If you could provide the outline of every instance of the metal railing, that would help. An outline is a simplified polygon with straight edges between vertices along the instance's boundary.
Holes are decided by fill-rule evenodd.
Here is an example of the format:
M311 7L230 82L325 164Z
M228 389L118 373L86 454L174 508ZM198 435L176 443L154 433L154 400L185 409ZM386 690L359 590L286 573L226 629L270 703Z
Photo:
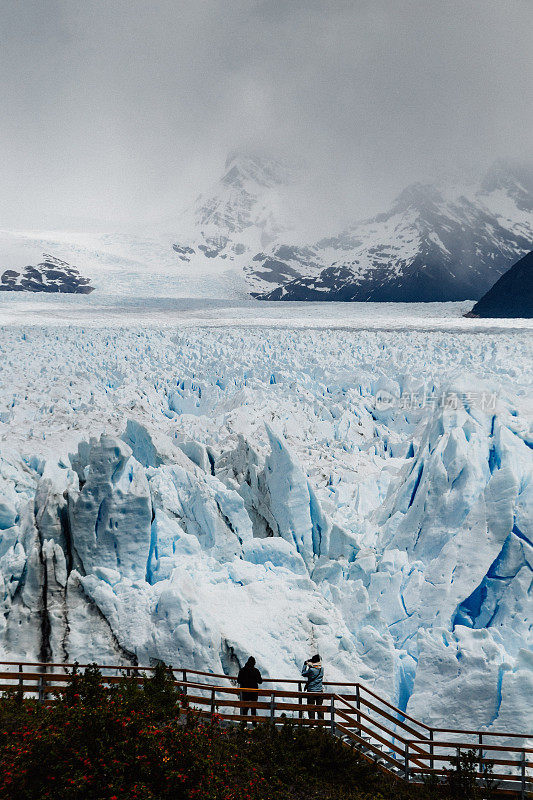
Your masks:
M266 678L258 690L235 687L235 677L192 669L169 667L184 704L207 716L217 715L228 723L247 722L280 724L287 723L324 728L396 779L416 783L431 775L441 779L452 770L458 755L473 751L477 782L481 784L497 783L492 796L526 798L533 789L533 748L525 745L533 742L533 735L502 732L447 729L432 727L410 716L360 683L325 682L320 705L308 704L309 694L303 691L303 680ZM64 693L73 665L33 662L0 662L0 692L17 692L44 702ZM98 665L104 685L110 686L126 678L142 683L156 668L125 665ZM89 665L77 665L82 669Z

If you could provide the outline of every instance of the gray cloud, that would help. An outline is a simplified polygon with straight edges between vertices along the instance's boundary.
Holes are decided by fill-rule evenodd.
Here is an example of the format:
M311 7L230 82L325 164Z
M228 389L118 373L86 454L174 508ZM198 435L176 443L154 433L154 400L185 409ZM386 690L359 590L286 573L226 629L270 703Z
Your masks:
M533 18L531 0L194 0L21 0L15 3L4 0L0 5L0 105L0 143L3 155L0 213L3 225L37 226L93 218L110 224L172 216L187 200L217 177L227 151L240 147L255 148L306 161L311 189L317 192L316 214L326 217L358 215L376 211L409 181L477 174L498 156L532 159L532 128L530 31Z

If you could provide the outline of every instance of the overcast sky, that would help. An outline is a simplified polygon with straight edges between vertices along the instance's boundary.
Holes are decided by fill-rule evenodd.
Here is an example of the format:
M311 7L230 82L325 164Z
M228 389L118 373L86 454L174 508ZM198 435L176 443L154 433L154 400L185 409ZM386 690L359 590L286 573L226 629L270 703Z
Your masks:
M500 155L533 161L532 51L533 7L531 0L153 0L0 0L0 145L2 149L0 226L47 227L91 218L109 226L168 218L218 177L227 152L244 147L305 160L311 186L320 187L318 206L328 215L349 212L358 217L380 209L409 181L475 175Z

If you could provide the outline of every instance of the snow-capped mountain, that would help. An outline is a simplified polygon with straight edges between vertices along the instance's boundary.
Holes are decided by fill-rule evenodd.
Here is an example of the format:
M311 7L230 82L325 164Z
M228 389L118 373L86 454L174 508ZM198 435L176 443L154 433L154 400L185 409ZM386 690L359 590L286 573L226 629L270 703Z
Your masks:
M301 171L275 160L234 154L227 162L222 178L177 219L170 233L159 230L126 232L48 231L0 231L0 252L4 264L22 275L26 264L36 264L44 252L61 261L78 265L90 278L96 296L159 298L184 297L230 299L255 297L265 300L319 300L434 301L479 299L509 267L533 248L533 179L529 170L499 162L485 177L478 188L467 191L445 191L418 183L403 190L388 211L314 242L292 220L297 216L296 199L302 196ZM19 285L14 275L6 284Z
M530 250L533 242L533 181L527 168L501 162L494 165L476 190L443 192L434 186L415 184L402 191L388 211L315 242L305 240L288 217L288 189L297 179L297 173L276 161L238 155L229 158L222 178L207 196L202 197L183 215L177 226L183 233L173 246L180 260L199 273L223 274L261 300L321 300L438 301L475 299L485 292L513 262Z
M263 159L250 155L234 154L227 158L223 175L210 192L197 198L192 207L182 214L177 224L179 236L173 247L181 261L194 264L201 268L201 262L207 259L227 260L226 268L243 256L248 259L262 249L269 247L288 233L290 226L284 201L284 190L295 178L294 170L287 165L272 159Z
M43 256L44 260L35 266L27 265L22 270L8 269L3 272L0 278L0 291L7 292L33 292L83 294L88 294L94 290L89 279L80 275L79 270L63 260L45 253Z
M246 270L256 298L272 300L409 301L442 301L478 298L521 256L531 249L533 241L533 183L524 169L524 179L518 170L507 169L500 163L486 176L477 192L450 198L433 186L414 184L400 194L388 212L354 225L344 232L302 249L279 246L254 258Z
M58 259L77 264L89 275L97 297L120 298L170 298L175 297L250 298L244 270L256 254L274 243L291 237L289 198L293 182L297 181L297 169L278 161L246 155L234 155L228 158L222 178L205 194L201 196L170 225L170 232L161 226L130 231L46 230L0 230L0 254L5 264L20 272L26 264L36 264L44 250Z
M516 218L516 209L528 214L533 213L533 166L498 160L487 173L482 180L479 191L479 195L487 206L500 216L505 217L505 207L510 208Z

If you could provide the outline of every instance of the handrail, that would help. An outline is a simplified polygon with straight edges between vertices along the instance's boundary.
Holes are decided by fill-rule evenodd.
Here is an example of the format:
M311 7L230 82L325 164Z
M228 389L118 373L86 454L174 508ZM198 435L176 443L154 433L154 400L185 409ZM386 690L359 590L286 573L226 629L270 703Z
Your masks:
M523 734L487 731L480 731L478 730L472 731L464 729L452 729L435 727L431 729L437 733L456 733L472 735L478 735L480 734L484 736L495 737L511 737L527 739L529 738L533 738L533 735L529 734Z
M340 695L335 695L335 698L342 702L347 706L352 709L355 713L359 713L359 709L347 700L344 696Z
M488 765L499 766L500 770L491 774L513 788L503 788L501 794L524 797L527 787L531 785L530 771L533 761L526 760L533 748L484 743L492 737L531 740L533 736L523 734L438 728L434 728L408 715L360 683L324 682L324 688L331 690L320 693L324 705L306 705L310 694L300 689L304 680L265 678L261 688L250 689L234 686L235 676L226 675L181 667L168 667L175 686L182 692L185 704L195 709L203 716L211 716L216 713L229 722L271 722L276 725L287 720L299 725L320 727L356 746L364 758L375 763L398 780L417 780L416 775L431 774L446 775L458 750L474 750L478 754L479 776L484 777L483 768ZM0 661L0 691L28 693L42 701L53 694L57 697L65 692L70 676L68 669L76 665L60 663ZM102 684L110 686L125 678L142 684L157 667L122 665L95 665L102 671L117 671L123 675L102 675ZM455 734L461 737L478 736L478 742L438 740L442 734ZM343 693L344 686L355 690L355 694ZM365 694L375 699L380 705L370 701ZM442 763L443 769L436 769L435 763ZM424 731L415 730L406 720ZM282 684L289 688L277 688ZM60 668L61 672L51 671Z
M370 734L379 741L387 745L390 749L400 753L404 753L393 742L398 741L404 745L408 744L412 746L413 742L411 740L405 739L376 722L370 717L363 712L357 712L359 717L361 717L367 721L380 732L385 733L392 737L392 741L385 740L378 734L374 731L361 724L359 720L354 723L353 719L345 712L339 709L335 709L335 714L339 714L346 720L352 723L352 725L360 730ZM430 758L430 753L428 753L417 745L415 747L417 751L416 756L426 757ZM426 744L430 744L429 739Z
M429 731L433 729L426 724L406 714L401 710L382 698L371 690L364 686L360 684L356 684L360 688L391 709L400 714L406 719Z
M85 664L80 663L54 662L40 662L36 661L32 662L0 661L0 665L19 666L49 667L56 668L71 669L76 666L80 669L84 669L92 665L93 662ZM97 664L99 669L112 670L147 672L152 672L158 668L154 666L148 666L125 664ZM231 681L236 679L236 676L192 669L187 667L176 667L171 665L167 665L173 672L184 671L189 674L222 679ZM300 684L304 682L304 679L288 679L264 678L263 683L273 683L280 682L294 684ZM335 682L324 682L324 685L336 685L357 686L353 683L345 683L339 684Z
M480 735L490 737L509 737L525 739L533 738L533 735L502 732L440 728L430 726L411 716L381 697L372 690L360 683L325 681L323 686L346 686L361 690L375 698L380 703L414 724L432 733L453 733L469 735ZM33 666L38 667L71 669L76 666L82 670L91 664L82 664L34 661L23 662L17 661L0 661L0 665L23 667ZM185 667L168 666L172 673L179 672L189 675L196 675L230 681L236 681L236 676L198 670ZM148 666L124 664L98 665L98 669L142 672L155 672L156 666ZM264 678L262 683L277 684L283 683L296 685L302 684L304 680L280 678ZM400 720L390 718L380 708L360 697L359 700L368 707L397 724L402 724ZM337 691L336 696L344 702L348 702L342 694ZM196 688L202 688L207 684L198 684ZM51 678L55 677L55 673L47 673ZM19 677L20 673L13 673L14 677ZM219 686L218 690L223 691L225 687ZM324 693L328 698L333 693ZM188 684L192 687L194 683L189 681ZM256 690L261 693L267 690ZM277 692L282 690L273 690Z
M81 669L91 666L94 662L85 664L61 662L32 662L0 661L0 665L47 667L73 668L76 666ZM154 671L158 668L154 666L148 666L125 664L97 664L99 669L112 670L144 671L149 672ZM232 676L187 668L167 666L173 671L184 671L188 673L193 674L224 679L232 679ZM299 683L295 679L289 682Z
M335 714L341 714L345 719L349 719L355 727L370 733L378 740L383 741L383 739L373 731L369 731L365 726L361 725L360 718L362 718L368 722L381 733L385 733L391 737L391 741L386 742L391 749L401 752L394 744L394 741L398 741L404 745L410 745L414 747L417 755L430 757L430 753L420 747L418 742L415 743L414 740L407 739L400 735L396 731L392 731L380 722L377 721L359 709L354 708L353 712L359 718L354 722L347 713L336 708ZM432 744L431 739L422 740L428 747ZM343 699L341 696L337 699Z
M0 665L50 667L73 668L76 664L72 662L10 661L0 661ZM184 671L191 674L195 674L210 677L216 677L228 680L235 680L236 676L226 675L228 674L202 671L186 667L167 665L173 672ZM103 665L99 664L97 666L101 669L148 671L155 671L156 666L148 666L125 664L107 664ZM283 683L300 684L304 682L304 678L297 679L279 678L264 678L263 683ZM323 685L328 686L342 686L355 687L360 686L366 691L370 691L360 684L352 682L328 681L323 681ZM78 668L82 669L92 665L93 662L85 664L77 663Z
M380 714L381 716L399 726L404 730L415 735L419 735L419 732L399 720L396 719L386 712L383 711L376 706L372 703L361 698L360 701L367 707ZM430 727L426 729L431 730Z
M500 751L504 750L508 752L520 752L533 753L533 748L520 748L486 744L482 742L482 745L455 741L451 742L437 740L433 740L434 746L458 749L466 748L473 749L480 749L481 746L483 750ZM409 744L427 744L429 740L411 740Z
M379 730L386 732L391 735L391 731L383 726L381 723L377 722L364 712L356 709L354 713L370 723ZM398 735L394 733L394 738L398 740L404 744L409 741ZM357 727L362 727L358 721L354 722L350 717L350 721ZM337 709L337 713L342 713L344 717L349 718L348 714Z

